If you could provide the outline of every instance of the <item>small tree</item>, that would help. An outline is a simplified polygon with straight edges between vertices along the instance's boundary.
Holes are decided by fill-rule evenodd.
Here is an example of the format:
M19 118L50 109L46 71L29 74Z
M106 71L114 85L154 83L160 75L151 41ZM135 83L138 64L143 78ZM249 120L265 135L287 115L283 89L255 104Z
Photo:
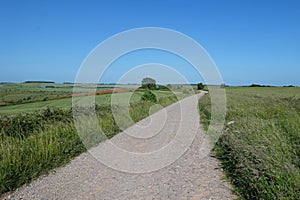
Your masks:
M198 91L199 90L203 90L204 88L204 87L203 83L198 83L197 86Z
M156 81L154 79L147 77L145 78L143 78L142 83L142 88L148 89L152 90L150 89L156 89Z

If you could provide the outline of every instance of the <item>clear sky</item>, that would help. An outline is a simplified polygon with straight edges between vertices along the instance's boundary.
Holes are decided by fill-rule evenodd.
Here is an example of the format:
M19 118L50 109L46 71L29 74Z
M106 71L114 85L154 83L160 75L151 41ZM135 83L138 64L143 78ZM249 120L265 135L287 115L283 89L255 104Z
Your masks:
M104 40L113 35L129 29L143 27L162 27L176 30L193 38L206 49L217 65L225 83L231 85L245 85L253 83L276 85L300 85L300 1L296 0L209 0L205 1L199 0L192 1L158 0L99 1L81 0L0 0L0 82L20 82L28 80L52 80L57 82L74 81L78 69L84 59L94 47ZM198 82L198 78L191 73L187 73L186 78L192 82ZM107 76L104 82L115 82L114 76Z

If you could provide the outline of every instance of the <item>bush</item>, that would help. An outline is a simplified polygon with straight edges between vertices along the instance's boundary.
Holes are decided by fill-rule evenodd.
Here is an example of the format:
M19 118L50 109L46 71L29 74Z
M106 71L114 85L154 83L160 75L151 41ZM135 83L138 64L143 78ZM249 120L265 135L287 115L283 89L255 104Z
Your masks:
M148 101L156 103L157 101L157 99L155 95L149 90L145 91L141 98L143 101Z
M157 88L157 90L163 90L170 91L171 86L170 88L166 86L162 85L158 85Z
M49 107L48 108L34 113L21 113L14 116L4 115L0 117L0 125L2 133L8 136L17 137L25 137L29 136L32 132L46 129L50 125L54 123L59 122L68 123L72 121L72 115L71 110L67 111L59 108Z

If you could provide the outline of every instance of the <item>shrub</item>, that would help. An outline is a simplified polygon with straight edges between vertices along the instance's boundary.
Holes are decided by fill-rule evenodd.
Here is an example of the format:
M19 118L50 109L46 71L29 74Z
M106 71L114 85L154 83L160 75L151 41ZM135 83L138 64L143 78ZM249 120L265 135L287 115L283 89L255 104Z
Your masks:
M47 128L47 125L50 125L56 122L59 122L68 123L72 121L72 114L70 110L66 111L59 108L49 107L45 109L35 113L21 113L14 116L4 115L0 117L0 125L2 133L8 136L17 137L25 137L29 136L32 132L40 130L43 130Z
M141 98L143 101L148 101L156 103L157 101L157 99L155 95L149 90L145 91Z
M158 85L157 88L157 90L163 90L170 91L170 89L171 87L166 86L162 85Z

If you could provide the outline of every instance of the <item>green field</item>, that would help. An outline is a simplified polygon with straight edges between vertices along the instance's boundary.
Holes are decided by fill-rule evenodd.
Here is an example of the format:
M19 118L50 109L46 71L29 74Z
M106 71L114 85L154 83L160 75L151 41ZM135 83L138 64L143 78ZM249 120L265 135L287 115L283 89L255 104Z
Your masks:
M13 114L21 112L32 112L40 109L44 109L48 107L57 107L65 109L69 109L72 105L72 98L69 97L73 92L73 84L36 83L12 83L10 84L0 84L0 114ZM83 92L88 92L92 89L96 89L98 91L117 88L127 88L129 89L138 87L138 85L102 85L80 84L80 90ZM100 105L107 105L111 103L110 100L111 94L105 94L101 95L95 95L95 102ZM129 93L121 94L114 94L116 98L121 100L117 103L123 103L128 100L128 94L132 94L132 92ZM172 92L168 91L154 90L155 95L159 98L168 95L172 95ZM133 93L130 101L135 102L139 101L143 91ZM184 86L175 93L179 95L179 98L184 88ZM46 88L43 86L52 86L55 88ZM90 98L91 97L81 97L82 100Z
M300 88L276 87L229 87L226 88L227 98L227 107L226 124L223 133L214 149L216 155L222 162L224 168L235 188L236 193L243 199L300 199ZM199 103L200 114L205 127L209 124L210 112L210 100L208 94Z
M73 84L44 83L10 83L8 84L0 84L0 107L10 105L17 105L25 103L29 103L53 100L64 98L70 96L73 92ZM87 92L94 89L94 90L98 91L110 89L121 88L127 88L129 89L139 87L136 85L110 85L82 84L78 84L75 86L83 92Z
M57 107L65 109L70 109L72 105L72 98L62 98L64 99L50 100L37 102L20 104L0 107L0 114L13 114L23 112L31 112L49 107ZM99 105L110 105L111 103L111 94L103 94L101 95L95 95L95 102ZM124 92L126 93L116 93L115 92L114 97L118 99L118 104L122 104L126 103L128 99L127 96L132 93L130 93ZM136 102L140 101L140 99L143 93L141 90L140 92L136 92L131 96L130 101L132 102ZM155 95L159 98L165 96L172 95L172 92L168 91L153 91ZM91 96L87 96L79 98L83 101L86 99L91 98Z
M300 87L229 87L225 89L228 94L234 94L238 95L241 94L245 94L256 97L291 97L300 98Z

